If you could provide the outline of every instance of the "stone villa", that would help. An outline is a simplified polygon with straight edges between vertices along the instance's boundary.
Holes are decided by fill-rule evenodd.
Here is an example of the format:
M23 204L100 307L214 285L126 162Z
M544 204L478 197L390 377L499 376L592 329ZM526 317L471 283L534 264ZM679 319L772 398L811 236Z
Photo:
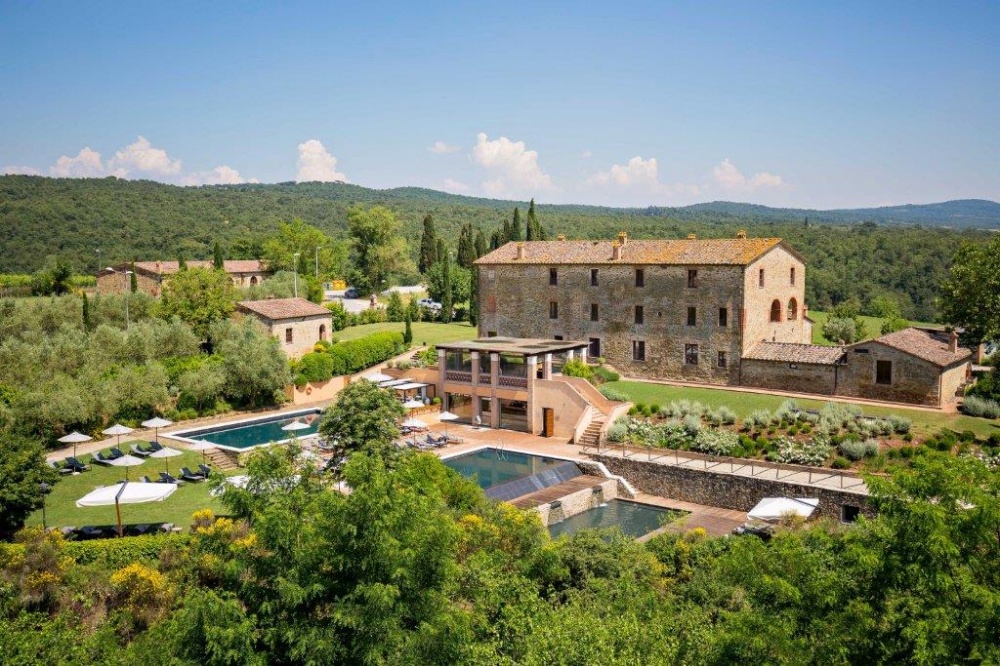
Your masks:
M145 292L157 297L161 294L163 283L180 270L178 261L145 261L134 263L138 290ZM271 274L260 260L225 260L224 268L236 286L244 287L258 284ZM133 264L126 263L104 269L97 274L97 294L125 293L130 287L130 277L126 272L132 270ZM214 264L210 261L193 261L186 262L188 268L212 268Z
M479 334L484 337L536 338L586 341L590 357L602 357L627 377L691 381L722 385L740 385L940 406L952 400L969 375L971 351L958 347L954 336L926 329L908 329L844 348L811 345L812 327L805 301L805 259L778 238L747 238L743 232L733 239L631 240L623 231L616 240L510 242L476 261L479 299Z
M238 311L253 316L259 320L273 337L277 339L282 349L289 358L298 358L312 351L317 342L330 339L332 328L332 313L326 308L301 298L284 298L253 301L242 301L237 304Z

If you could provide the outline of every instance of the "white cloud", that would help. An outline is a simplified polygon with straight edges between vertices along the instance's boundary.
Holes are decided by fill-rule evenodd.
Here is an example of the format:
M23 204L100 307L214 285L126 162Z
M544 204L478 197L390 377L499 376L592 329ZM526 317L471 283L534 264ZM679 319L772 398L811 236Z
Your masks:
M179 175L182 169L181 159L172 160L166 150L152 146L148 139L142 136L138 136L135 142L116 152L114 157L108 162L107 171L112 175L122 178L129 178L133 176L157 176L162 177Z
M589 150L584 150L581 154L581 158L586 159L588 159L592 157L592 152Z
M197 172L186 175L180 179L180 184L185 185L223 185L232 184L255 183L260 182L256 179L242 177L238 171L226 165L221 165L209 171Z
M299 156L297 164L298 169L296 178L296 182L311 182L315 181L324 182L342 181L347 183L347 176L336 171L337 159L329 153L320 141L316 139L310 139L298 145Z
M623 166L614 163L609 171L596 174L588 179L587 183L593 185L613 185L625 188L630 187L638 187L655 191L661 187L659 180L658 167L656 158L643 159L640 155L630 159L627 165Z
M101 154L88 147L83 147L76 157L61 156L50 170L51 176L67 178L86 178L103 177L106 173L105 168L102 162Z
M429 149L428 147L429 152L436 154L443 154L454 153L460 151L461 147L457 145L452 145L442 141L435 141L433 145Z
M727 192L750 192L765 188L777 188L785 184L780 176L764 172L759 172L748 178L727 158L713 168L712 172L713 182Z
M557 189L554 185L550 176L542 171L538 163L538 151L527 150L524 141L511 142L506 136L490 141L485 133L479 133L472 155L474 162L485 168L494 178L482 183L483 190L492 196L500 196L514 194L532 194L538 191L553 191Z
M0 171L0 175L42 175L41 171L30 166L10 165L6 165Z
M449 178L446 178L442 183L442 187L445 191L455 193L467 193L471 189L469 185L465 183Z

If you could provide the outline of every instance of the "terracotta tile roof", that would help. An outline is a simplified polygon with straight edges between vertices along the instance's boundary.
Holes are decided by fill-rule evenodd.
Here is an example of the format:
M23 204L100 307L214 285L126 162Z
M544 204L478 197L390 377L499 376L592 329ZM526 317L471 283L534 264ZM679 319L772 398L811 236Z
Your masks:
M755 360L824 365L835 365L844 357L845 348L838 346L826 346L806 344L771 342L760 342L743 358Z
M945 367L966 359L972 355L971 350L963 347L958 347L956 352L950 351L950 334L942 330L911 327L895 332L884 335L870 342L876 342L909 354L938 366Z
M576 241L564 240L523 242L524 258L517 260L518 242L510 242L474 262L480 265L511 264L625 264L726 265L747 265L782 242L780 238L729 238L731 239L637 240L629 239L621 249L621 259L613 260L613 248L617 241L607 240L590 240Z
M154 275L176 274L179 270L179 261L143 261L135 263L136 269ZM267 272L261 260L224 260L224 270L229 273L254 273ZM185 262L189 268L212 268L213 261L193 260Z
M298 298L286 298L284 299L269 299L254 301L242 301L238 303L240 309L263 317L273 321L277 320L294 318L318 316L333 316L328 309L304 299Z

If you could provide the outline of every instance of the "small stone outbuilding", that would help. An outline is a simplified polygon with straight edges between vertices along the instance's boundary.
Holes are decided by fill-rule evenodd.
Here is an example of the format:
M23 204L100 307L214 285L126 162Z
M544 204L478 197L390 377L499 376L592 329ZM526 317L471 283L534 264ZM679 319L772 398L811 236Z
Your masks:
M283 350L289 358L298 358L312 351L318 341L329 340L332 330L332 313L325 308L302 298L256 300L238 302L238 310L257 318L279 342Z
M132 264L127 263L105 268L97 274L97 293L102 294L122 294L130 290L131 277L127 273L134 268L138 290L156 297L161 295L164 283L174 274L180 271L179 261L143 261ZM261 260L225 260L222 267L230 277L234 285L241 287L257 285L270 275ZM185 263L188 268L212 268L215 264L211 261L192 260Z

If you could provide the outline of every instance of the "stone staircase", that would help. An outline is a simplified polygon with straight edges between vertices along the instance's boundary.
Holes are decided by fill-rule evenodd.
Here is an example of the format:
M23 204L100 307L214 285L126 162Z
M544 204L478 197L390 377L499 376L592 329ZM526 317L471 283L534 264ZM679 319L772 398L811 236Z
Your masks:
M579 445L585 448L597 448L601 434L607 418L602 414L596 414L591 420L580 439Z
M209 466L216 470L224 472L240 469L235 458L228 453L218 449L212 449L205 452L205 456L208 461Z

